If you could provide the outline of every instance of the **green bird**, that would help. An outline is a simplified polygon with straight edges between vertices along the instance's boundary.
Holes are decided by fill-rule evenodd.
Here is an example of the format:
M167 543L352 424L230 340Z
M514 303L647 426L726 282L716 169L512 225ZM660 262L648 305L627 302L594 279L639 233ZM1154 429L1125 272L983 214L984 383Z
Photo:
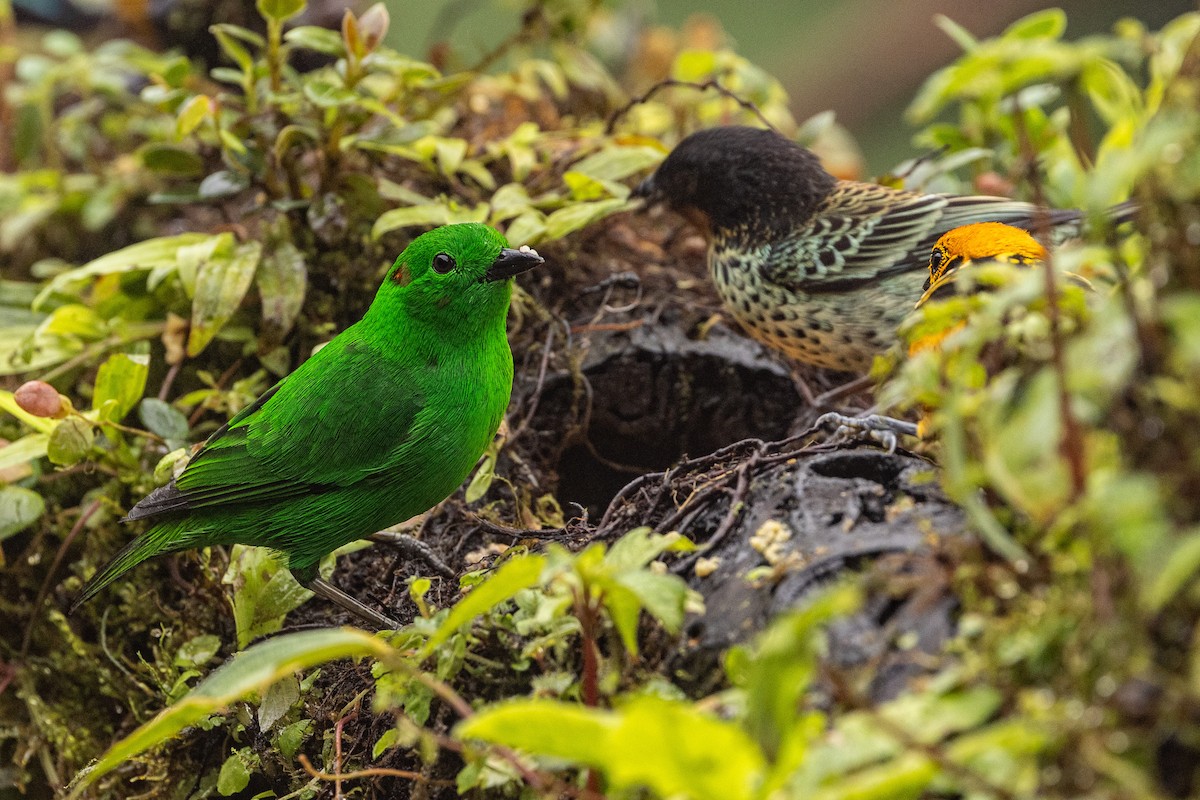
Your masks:
M318 577L319 560L339 547L430 509L461 485L493 437L509 405L514 364L505 329L514 276L544 263L534 249L510 249L501 233L478 223L442 227L415 238L391 267L367 313L214 433L175 479L133 506L125 520L155 519L155 525L127 545L83 588L71 611L138 564L160 555L204 546L240 544L271 548L285 556L292 575L307 588L384 629L395 623Z

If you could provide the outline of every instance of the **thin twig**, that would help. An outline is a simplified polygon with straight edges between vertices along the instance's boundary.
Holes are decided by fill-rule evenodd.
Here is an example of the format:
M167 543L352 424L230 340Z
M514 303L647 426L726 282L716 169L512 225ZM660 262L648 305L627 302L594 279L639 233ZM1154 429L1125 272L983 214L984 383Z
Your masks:
M418 772L389 768L368 768L350 772L333 774L316 769L305 754L300 754L296 757L302 767L309 776L319 780L326 781L353 780L374 777L393 777L402 778L437 786L454 786L454 781L431 779Z
M49 569L39 589L38 594L30 611L29 621L25 630L20 651L20 656L22 660L27 656L33 630L38 618L38 612L42 607L51 586L66 553L88 520L99 508L102 499L96 498L83 511L58 549Z
M732 100L744 109L751 112L770 130L779 133L778 129L768 120L756 104L742 98L734 92L721 85L715 78L701 82L689 81L667 78L657 83L644 92L610 114L605 127L605 135L611 135L618 120L636 106L646 102L663 89L672 87L689 88L699 91L713 90Z
M1071 408L1071 398L1067 385L1064 344L1057 286L1051 251L1046 249L1043 272L1048 310L1049 334L1052 350L1052 362L1056 376L1059 412L1063 428L1059 451L1067 464L1071 478L1072 501L1079 501L1086 489L1087 472L1082 429ZM1044 190L1037 168L1037 155L1026 127L1021 107L1014 95L1014 123L1022 153L1027 163L1027 178L1033 192L1035 204L1034 229L1044 241L1051 226Z

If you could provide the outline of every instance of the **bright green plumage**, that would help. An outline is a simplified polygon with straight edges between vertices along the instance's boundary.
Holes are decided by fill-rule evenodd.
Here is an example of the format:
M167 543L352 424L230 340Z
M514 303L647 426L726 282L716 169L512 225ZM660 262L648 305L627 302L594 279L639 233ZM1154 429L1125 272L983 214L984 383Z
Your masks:
M319 560L334 549L427 510L459 487L497 430L509 401L514 367L504 326L511 293L511 276L542 262L535 252L510 250L501 234L480 224L441 227L415 239L393 265L364 318L332 340L287 377L214 433L175 481L148 496L131 510L128 519L157 518L157 524L125 548L85 586L74 606L81 604L135 565L160 554L209 545L239 543L273 548L284 555L293 574L304 584L314 580Z

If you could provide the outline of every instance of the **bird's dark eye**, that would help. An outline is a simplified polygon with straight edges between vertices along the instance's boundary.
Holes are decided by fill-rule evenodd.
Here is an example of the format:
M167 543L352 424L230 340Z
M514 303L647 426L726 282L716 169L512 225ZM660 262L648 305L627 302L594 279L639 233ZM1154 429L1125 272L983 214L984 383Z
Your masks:
M943 259L943 254L940 250L934 249L931 254L929 267L931 274L936 274L940 266Z
M434 258L432 264L433 270L439 274L446 274L455 269L456 263L453 257L445 253L439 253Z

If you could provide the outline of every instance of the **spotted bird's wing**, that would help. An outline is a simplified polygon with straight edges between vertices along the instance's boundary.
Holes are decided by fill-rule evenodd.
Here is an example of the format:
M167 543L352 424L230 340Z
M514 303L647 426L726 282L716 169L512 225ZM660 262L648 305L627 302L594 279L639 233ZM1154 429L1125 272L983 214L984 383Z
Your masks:
M340 336L230 420L208 439L177 479L151 493L128 512L128 521L208 507L268 503L352 485L375 473L393 468L401 444L406 440L425 401L413 387L389 369L366 344L351 338L344 344Z
M927 269L930 249L945 231L974 222L997 221L1028 228L1036 220L1037 208L1031 204L1002 197L931 194L903 191L875 184L843 181L829 195L809 222L773 246L763 275L773 282L804 293L841 292L872 284L898 274ZM1078 212L1050 211L1047 215L1048 225L1058 225L1078 218Z

